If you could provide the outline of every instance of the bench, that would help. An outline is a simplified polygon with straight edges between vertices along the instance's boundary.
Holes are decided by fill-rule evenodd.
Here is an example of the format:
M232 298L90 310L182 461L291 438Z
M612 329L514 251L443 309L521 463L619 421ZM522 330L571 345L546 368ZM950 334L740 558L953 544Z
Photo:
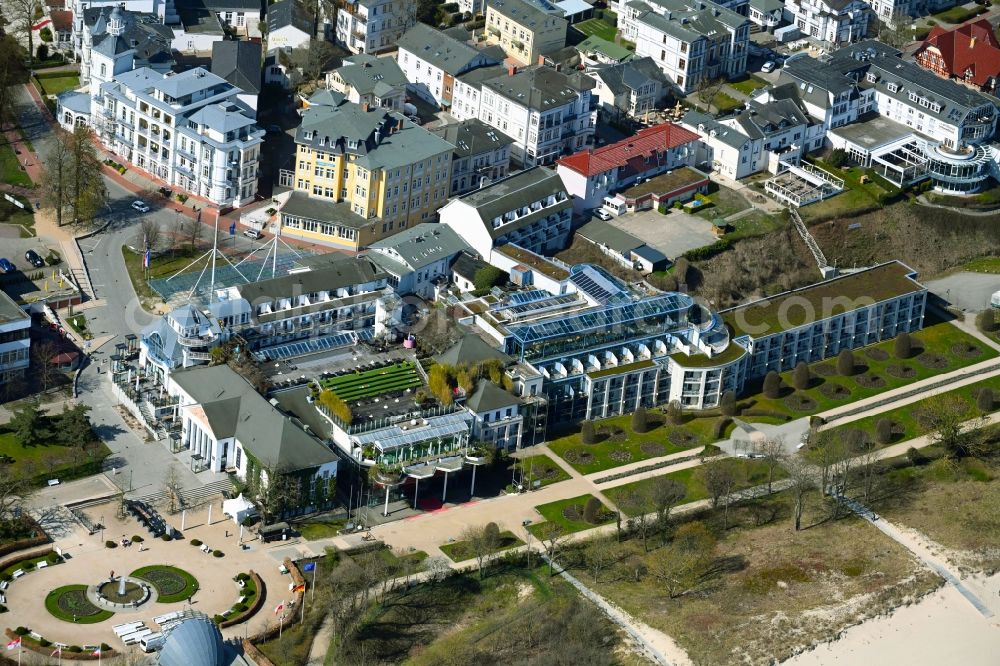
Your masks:
M143 622L132 622L113 626L112 629L115 634L120 637L135 632L145 625Z
M238 584L240 589L242 589L244 588L246 584L245 580L239 580Z
M45 568L48 566L48 562L44 560L37 562L36 568L39 569Z
M211 549L210 548L207 544L202 544L201 548L199 549L203 551L201 552L209 553Z
M7 603L4 594L0 593L0 604L5 604Z
M238 602L236 603L243 604L247 599L247 597L245 595L241 595L243 596L240 596Z
M7 581L2 581L4 582L0 582L0 590L5 590L9 587L9 582Z
M25 575L24 571L20 569L18 569L12 573L12 578L16 579Z
M55 486L60 484L60 481L57 479L51 479L47 481L47 485L51 487L51 486Z
M278 568L280 573L283 574L288 574L289 572L288 568L283 564L280 564Z
M147 636L153 633L151 629L143 629L123 636L121 638L125 645L129 645L137 643L145 636Z

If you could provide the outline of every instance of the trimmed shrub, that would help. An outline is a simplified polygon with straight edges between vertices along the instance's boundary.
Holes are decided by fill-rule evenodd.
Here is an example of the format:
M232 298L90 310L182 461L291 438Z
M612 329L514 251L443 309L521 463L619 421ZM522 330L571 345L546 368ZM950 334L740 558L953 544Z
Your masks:
M768 398L774 399L779 397L781 386L781 379L777 372L772 370L766 374L763 384L763 393Z
M234 605L232 609L237 614L245 612L247 610L247 606L243 603L239 603L239 604Z
M38 46L36 50L36 55L38 59L43 61L48 59L49 55L49 49L48 45L43 43Z
M596 524L598 521L598 516L602 506L600 500L593 496L591 496L584 505L583 516L584 521L590 524Z
M809 387L810 379L810 373L807 364L803 361L799 361L796 365L793 372L793 385L796 390L805 390Z
M59 555L53 551L47 555L46 559L49 564L55 564L61 561L61 559Z
M213 616L213 622L217 624L222 624L225 620L225 619L221 614L217 614Z
M498 526L495 522L490 522L484 527L484 531L490 538L493 543L499 543L501 532Z
M224 556L224 553L220 550L214 550L212 553L213 557L220 558Z
M112 649L111 646L106 643L101 643L100 646L102 652L110 651Z
M583 444L591 445L596 442L596 436L593 422L589 420L585 420L581 427L581 440Z
M912 342L908 332L901 332L896 338L894 342L894 354L897 359L908 359L912 354Z
M915 466L923 465L927 459L919 450L912 446L907 449L906 456L910 463Z
M67 651L74 653L80 653L82 652L82 648L76 645L72 645L67 648Z
M720 410L723 415L729 417L736 415L737 409L737 405L735 392L731 390L727 390L722 394L720 401Z
M993 389L987 387L980 390L976 399L977 401L977 408L982 412L987 413L993 411L995 400Z
M43 638L39 640L39 645L43 647L48 647L52 645L51 641L47 639Z
M22 636L26 635L31 632L30 631L27 627L22 626L18 626L15 630L15 634Z
M997 330L997 318L992 308L988 308L977 315L977 323L980 329L984 332L993 332Z
M43 42L53 42L53 34L50 28L46 26L39 30L39 36Z
M200 547L201 546L203 542L201 540L197 539L192 539L190 542L191 545L196 547Z
M893 425L891 421L885 417L877 421L875 425L875 439L878 444L883 445L887 444L891 441Z
M726 429L732 422L732 418L726 416L718 418L713 424L712 434L714 439L721 439Z
M105 543L106 548L111 549L117 548L118 544L118 543L113 540L107 540Z
M172 539L171 535L169 533L165 533L160 537L163 541L168 542L172 540Z
M837 358L837 369L839 374L843 376L853 376L855 369L855 360L853 352L848 349L844 349L839 354Z
M142 536L138 535L134 535L131 537L131 541L135 543L142 543L144 542L144 538Z
M647 414L644 406L639 406L633 413L631 419L631 427L634 433L646 433L648 430Z
M680 403L675 400L668 403L665 411L668 423L672 425L680 425L683 421L683 411Z

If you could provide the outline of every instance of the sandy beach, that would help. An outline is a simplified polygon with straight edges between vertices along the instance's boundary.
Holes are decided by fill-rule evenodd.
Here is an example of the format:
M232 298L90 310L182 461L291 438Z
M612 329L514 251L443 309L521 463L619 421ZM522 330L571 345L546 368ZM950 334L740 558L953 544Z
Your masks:
M989 578L971 577L962 581L982 599L994 614L991 618L984 617L952 586L946 585L917 604L899 609L890 616L877 618L848 629L841 639L820 646L785 662L786 666L816 666L866 664L906 664L910 666L940 666L944 664L960 664L964 666L995 666L1000 660L1000 574Z

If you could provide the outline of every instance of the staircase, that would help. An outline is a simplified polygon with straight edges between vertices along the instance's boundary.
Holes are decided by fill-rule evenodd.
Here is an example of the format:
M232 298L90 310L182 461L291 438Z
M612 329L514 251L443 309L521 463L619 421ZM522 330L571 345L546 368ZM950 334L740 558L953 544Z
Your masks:
M180 494L180 503L183 508L198 506L219 495L228 492L233 487L228 479L223 479L195 488L182 490ZM165 490L136 498L129 498L144 502L152 506L161 506L168 501L168 493Z

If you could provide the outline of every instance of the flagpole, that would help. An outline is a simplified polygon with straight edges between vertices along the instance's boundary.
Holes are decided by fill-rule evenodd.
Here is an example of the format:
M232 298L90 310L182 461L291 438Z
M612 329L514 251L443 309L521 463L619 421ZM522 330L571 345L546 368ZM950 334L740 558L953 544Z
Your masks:
M314 600L315 589L316 583L316 572L318 568L318 561L314 563L313 574L312 589L311 587L310 594L311 600Z
M279 617L279 640L281 639L282 633L283 624L284 610L282 610L282 612L280 616Z

